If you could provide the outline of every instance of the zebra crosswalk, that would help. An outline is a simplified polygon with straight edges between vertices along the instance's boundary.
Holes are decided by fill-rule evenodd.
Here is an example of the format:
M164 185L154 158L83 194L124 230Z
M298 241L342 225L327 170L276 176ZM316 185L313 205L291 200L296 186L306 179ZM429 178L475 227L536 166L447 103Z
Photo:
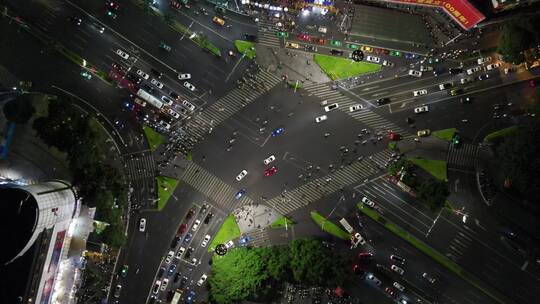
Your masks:
M133 196L131 200L132 202L141 204L141 206L147 206L155 195L155 182L156 164L153 155L149 150L144 152L140 152L129 154L123 156L127 179L135 191L133 191Z
M209 107L196 115L186 123L185 130L193 137L197 139L202 139L204 135L209 133L211 129L218 125L252 102L265 93L263 89L252 89L249 85L249 83L259 86L261 82L265 90L269 90L280 82L280 78L264 70L259 70L252 78L248 78L248 85L241 87L237 87Z
M277 27L271 22L267 20L261 20L260 22L259 20L258 35L258 43L261 44L268 46L276 47L280 47L281 43L280 44L280 40L277 36Z
M393 152L386 149L369 157L353 163L325 176L305 184L295 189L289 191L282 195L266 201L268 205L273 207L280 213L285 215L310 204L325 196L335 192L342 188L359 182L369 178L378 173L379 169L383 169L385 164Z
M478 153L478 146L471 144L462 144L458 147L451 143L448 150L447 159L448 168L452 169L469 170L474 170Z
M368 109L363 109L354 112L350 112L349 107L359 103L346 95L342 94L339 90L333 89L331 84L327 83L317 83L315 84L308 84L303 87L311 94L318 97L323 100L327 100L328 104L335 103L339 103L339 109L343 111L347 114L376 132L390 130L400 134L404 138L406 139L414 137L408 131Z
M253 203L253 200L246 195L242 196L239 200L235 199L235 195L238 190L234 189L230 186L195 163L190 160L180 178L182 180L206 196L215 203L215 206L219 206L228 212L232 211L233 209L244 205Z
M258 229L247 233L245 233L245 236L249 236L251 238L250 245L250 246L259 247L267 246L271 245L270 239L269 238L267 229Z

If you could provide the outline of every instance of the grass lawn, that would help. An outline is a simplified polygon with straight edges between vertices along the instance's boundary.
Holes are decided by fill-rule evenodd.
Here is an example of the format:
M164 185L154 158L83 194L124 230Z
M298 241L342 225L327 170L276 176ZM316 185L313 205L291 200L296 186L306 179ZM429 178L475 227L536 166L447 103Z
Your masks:
M224 244L228 241L240 237L241 233L233 214L230 214L225 220L211 242L210 246L208 248L208 252L213 251L215 247L219 244Z
M156 177L158 189L158 210L162 210L166 204L177 186L179 182L178 180L171 178L163 176L159 176L157 177Z
M151 150L154 151L156 150L158 146L165 142L165 137L162 135L158 133L151 128L147 126L143 126L143 130L147 139Z
M236 40L235 39L234 44L240 54L245 54L246 57L250 59L254 59L256 57L255 44L252 42L245 41L241 40Z
M484 138L484 142L490 142L497 138L502 137L504 137L512 134L516 132L518 128L517 126L513 126L506 128L493 132L489 134Z
M345 240L349 240L351 235L332 222L328 220L318 213L314 211L313 211L309 214L311 214L311 218L322 228L322 230L327 232L337 237Z
M412 157L407 159L411 161L411 162L426 171L432 175L436 178L443 181L447 181L447 165L446 161L438 160L433 160L425 159L417 157Z
M380 65L371 63L363 62L356 62L351 59L348 59L325 55L319 54L314 54L314 60L325 73L333 80L341 79L360 75L365 73L369 73L378 71L382 68Z
M393 141L390 141L388 144L388 149L395 151L397 150L397 142Z
M448 128L450 129L446 129L434 131L432 132L432 136L436 137L443 140L450 141L451 141L453 137L457 130L456 128Z
M362 203L358 203L357 208L369 217L383 225L388 230L400 237L427 255L440 264L456 274L484 293L500 303L505 303L495 295L483 283L471 274L468 273L457 264L419 239L409 233L394 223L388 220L370 208L365 208Z
M280 217L269 226L272 228L280 228L288 226L292 226L294 223L294 222L287 218L283 216Z

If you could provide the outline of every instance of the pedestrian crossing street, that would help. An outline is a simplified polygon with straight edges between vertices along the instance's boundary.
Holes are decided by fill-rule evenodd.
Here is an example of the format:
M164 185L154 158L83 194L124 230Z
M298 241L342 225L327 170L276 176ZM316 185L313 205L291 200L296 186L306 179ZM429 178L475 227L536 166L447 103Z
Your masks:
M449 168L464 170L474 170L478 153L478 146L471 144L462 144L458 147L452 144L451 143L448 150L447 159L447 163Z
M190 161L186 167L180 178L182 180L206 196L215 203L214 205L222 208L227 212L231 212L233 209L238 208L244 205L253 203L253 200L246 195L242 196L238 201L234 198L238 190L233 188L194 162Z
M185 130L194 138L201 139L215 127L258 98L263 95L266 91L261 89L253 89L247 84L252 83L263 83L266 90L269 90L280 82L280 78L264 70L260 70L251 78L247 78L248 83L241 88L237 87L206 109L200 112L187 122Z
M125 161L124 162L126 167L128 179L131 181L136 181L148 178L154 178L156 170L155 161L152 153L149 150L148 153L140 153L125 155L124 156Z
M246 233L245 232L245 236L248 236L252 238L252 239L249 243L250 246L257 247L263 247L267 246L272 245L269 238L268 234L267 229L259 229L257 230Z
M327 100L328 104L335 103L339 103L339 109L376 132L390 130L400 134L405 139L415 137L411 134L406 130L400 127L368 109L364 109L350 113L349 107L359 103L348 96L344 95L338 90L333 90L330 83L317 83L315 84L308 84L303 87L311 94L318 97L322 100Z
M260 20L259 22L258 33L258 43L261 44L274 47L280 47L280 39L278 38L276 33L278 29L277 28L273 23L267 20Z
M342 188L359 182L372 177L379 172L379 169L384 168L384 165L391 156L392 151L386 149L367 158L363 159L327 175L305 184L295 189L288 191L284 195L276 197L266 201L267 205L274 207L277 211L283 215L290 213L337 191Z

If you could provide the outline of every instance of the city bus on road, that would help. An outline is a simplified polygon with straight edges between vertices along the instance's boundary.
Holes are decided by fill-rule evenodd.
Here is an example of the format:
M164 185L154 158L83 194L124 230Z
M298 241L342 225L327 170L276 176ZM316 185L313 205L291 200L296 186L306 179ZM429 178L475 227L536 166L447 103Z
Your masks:
M137 93L137 94L140 98L144 100L153 106L159 109L160 109L163 107L163 103L157 98L150 94L144 90L143 89L139 89Z
M174 296L171 302L171 304L178 304L180 300L183 293L184 292L180 289L177 289L175 292Z

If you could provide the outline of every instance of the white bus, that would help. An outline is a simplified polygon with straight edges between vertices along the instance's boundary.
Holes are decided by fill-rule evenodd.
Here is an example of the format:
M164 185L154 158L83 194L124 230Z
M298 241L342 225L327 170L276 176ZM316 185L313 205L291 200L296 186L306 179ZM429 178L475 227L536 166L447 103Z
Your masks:
M142 89L139 89L137 93L137 95L150 104L155 107L159 109L160 109L163 107L163 103L157 98L147 92Z
M346 229L346 231L352 234L354 231L354 230L350 224L349 224L345 218L342 218L340 221L341 225Z
M177 289L175 292L174 296L171 302L171 304L178 304L181 298L183 291L181 289Z

